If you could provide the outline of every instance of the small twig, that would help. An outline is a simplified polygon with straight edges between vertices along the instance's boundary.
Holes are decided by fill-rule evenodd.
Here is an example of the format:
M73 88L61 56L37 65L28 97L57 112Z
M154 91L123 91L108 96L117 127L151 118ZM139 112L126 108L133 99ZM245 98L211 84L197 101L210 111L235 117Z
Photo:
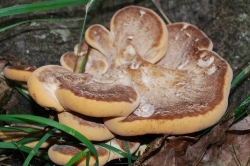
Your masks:
M11 166L11 165L3 163L1 163L1 166ZM7 156L6 158L8 158Z
M27 135L30 133L24 132L1 132L0 135L0 139L4 139L9 137L13 138L14 137L22 137Z
M36 129L40 130L44 130L46 128L38 126L29 124L24 124L14 123L10 125L13 127L22 127Z
M157 8L160 12L164 18L167 22L169 24L171 24L172 23L165 13L163 11L160 5L160 4L159 0L152 0L152 1Z
M87 20L87 16L89 11L92 7L95 2L95 0L89 0L89 1L86 6L86 10L84 19L82 27L82 29L79 41L78 49L75 62L74 65L73 73L74 72L76 72L76 68L78 60L80 47L83 39L82 39L84 34L86 21ZM83 60L82 64L83 63L81 66L83 66L84 68L86 61ZM83 72L81 70L80 69L79 73Z

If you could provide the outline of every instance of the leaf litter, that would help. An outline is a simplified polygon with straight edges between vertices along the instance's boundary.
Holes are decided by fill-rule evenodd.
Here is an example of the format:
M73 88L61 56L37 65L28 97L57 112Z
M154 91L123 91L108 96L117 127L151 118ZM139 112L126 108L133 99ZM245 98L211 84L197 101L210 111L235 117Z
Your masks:
M147 165L148 166L181 166L185 165L189 166L200 166L221 165L219 166L227 165L234 166L243 165L241 166L249 165L250 161L250 117L248 116L234 124L233 125L234 118L231 116L216 126L209 132L205 135L200 138L197 136L192 135L194 134L183 136L173 136L165 135L156 139L152 142L149 145L145 151L131 166Z

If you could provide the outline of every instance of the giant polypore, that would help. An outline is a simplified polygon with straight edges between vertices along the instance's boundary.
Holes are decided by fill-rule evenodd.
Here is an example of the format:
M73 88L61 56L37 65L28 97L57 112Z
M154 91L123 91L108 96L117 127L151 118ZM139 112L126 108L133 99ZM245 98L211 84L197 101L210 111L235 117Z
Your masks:
M30 95L37 103L45 107L57 110L60 122L74 128L91 139L98 141L112 139L115 135L132 136L148 134L185 134L202 130L216 123L223 115L227 109L230 86L232 78L232 70L228 63L216 53L212 51L213 45L211 41L203 32L193 25L183 22L166 25L156 13L149 9L136 6L128 6L115 13L111 20L110 30L99 24L90 26L85 32L85 41L80 48L81 50L64 54L61 59L62 66L49 65L36 69L28 78L28 87ZM84 73L73 73L73 62L79 52L82 60L86 49L90 49L89 56ZM99 132L98 137L86 132ZM56 151L61 148L53 147L49 153ZM75 126L80 123L83 127Z

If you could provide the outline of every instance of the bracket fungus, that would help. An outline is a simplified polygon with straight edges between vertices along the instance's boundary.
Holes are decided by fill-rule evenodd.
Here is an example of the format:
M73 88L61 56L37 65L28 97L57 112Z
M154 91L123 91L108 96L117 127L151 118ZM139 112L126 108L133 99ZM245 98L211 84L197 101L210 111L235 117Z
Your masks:
M195 132L206 128L217 122L223 115L227 107L230 84L232 77L232 70L226 61L217 54L212 51L212 43L208 37L200 30L196 27L187 23L177 23L166 26L162 21L158 21L158 24L154 24L151 19L152 13L149 9L133 6L129 6L117 12L112 18L110 32L100 25L94 25L86 30L85 38L88 44L101 52L108 57L112 57L112 61L115 67L127 65L123 69L131 81L131 87L138 91L140 98L140 104L136 110L127 117L109 117L105 118L105 124L107 128L116 134L125 136L140 135L152 133L159 133L182 134ZM163 45L151 44L147 44L149 35L152 39L156 39ZM134 51L129 51L134 57L129 62L126 54L128 48ZM154 38L151 34L156 34L161 32L160 38ZM160 51L150 51L157 50L154 46L159 46ZM154 16L154 20L161 19ZM149 25L157 25L153 28Z
M90 85L91 87L91 81L89 84L88 80L92 80L93 76L86 74L75 74L67 69L61 66L53 65L48 65L39 68L30 75L28 81L28 89L31 96L38 104L46 108L53 109L58 112L58 116L59 122L68 126L78 131L84 135L91 140L100 141L107 140L115 136L104 126L102 118L94 118L83 116L76 116L76 113L70 112L72 110L76 112L79 110L80 114L83 107L85 111L89 111L88 109L95 101L92 96L86 95L79 95L82 89L86 88ZM98 102L90 111L91 115L95 111L99 112L106 107L98 107ZM130 109L131 112L138 105L139 101L137 99L137 105ZM109 108L105 109L110 109L111 104L108 104ZM84 88L84 81L86 85ZM95 131L94 133L89 131ZM108 100L104 98L103 100Z
M200 30L196 27L190 24L184 22L171 24L166 26L161 18L151 10L142 7L132 6L128 6L118 11L112 18L110 31L101 25L96 25L90 26L86 31L85 36L86 44L84 41L80 48L80 55L88 49L88 43L99 55L93 53L93 57L104 57L106 65L105 69L98 65L103 71L97 74L85 73L80 74L72 73L72 65L67 67L70 71L62 67L46 66L38 69L30 75L28 82L29 92L36 102L44 107L53 108L60 112L65 111L73 111L90 117L105 118L105 125L109 130L115 134L126 136L141 135L151 133L159 133L182 134L194 132L201 130L212 125L218 121L224 113L227 107L230 83L232 78L232 71L228 63L212 50L213 45L209 38ZM62 63L63 56L61 59L62 66L68 66ZM39 96L44 99L38 99Z
M104 84L103 80L94 79L97 77L87 74L72 74L56 78L62 83L56 91L56 97L59 102L65 110L71 110L82 114L87 116L96 117L109 117L126 116L133 112L139 104L140 98L138 92L133 88L127 85L117 83L105 82ZM114 81L110 78L104 81Z
M95 118L87 116L81 115L81 114L70 111L63 111L65 112L58 113L58 118L59 122L74 129L82 134L87 138L90 140L95 141L99 141L108 140L114 137L114 136L106 127L103 122L103 118Z
M72 72L60 66L54 65L48 65L39 68L32 73L29 77L27 82L29 94L36 102L37 103L42 106L49 109L53 109L59 112L65 111L64 110L64 109L58 101L56 97L55 96L55 92L58 87L60 83L56 78L63 75L64 74L70 73L71 74Z
M149 9L136 6L128 6L115 13L111 20L110 30L99 24L90 26L85 33L85 40L79 48L75 45L75 51L65 53L61 58L61 66L51 65L41 67L32 72L27 80L29 93L34 100L43 107L57 110L60 122L73 128L92 140L98 141L109 140L117 135L124 136L132 136L148 134L185 134L200 131L216 123L223 115L227 109L230 86L232 78L232 70L228 63L216 53L212 51L213 45L210 39L199 29L193 25L183 22L166 25L156 13ZM70 157L81 150L75 147L54 145L49 151L50 158L57 164L63 164L68 161L65 156ZM84 73L73 73L73 65L78 51L81 60L88 49L90 51ZM99 155L101 161L107 162L107 156L103 157L108 151L103 148ZM65 158L65 161L59 161L56 157ZM64 151L72 149L73 154ZM96 161L92 157L91 162Z
M140 99L138 93L132 87L122 84L110 84L110 81L114 81L110 77L108 83L101 83L102 79L98 79L99 76L94 76L86 73L78 74L71 71L61 66L53 65L48 65L39 68L30 75L28 81L28 89L31 96L38 104L46 108L53 109L58 112L58 118L60 123L67 125L78 131L87 137L88 139L98 141L107 140L115 136L104 126L102 118L104 117L117 116L128 116L139 104ZM80 116L77 117L69 111L77 112L90 117ZM88 133L90 131L94 131L100 134ZM73 121L69 121L70 118Z
M50 148L48 152L49 158L55 163L59 165L64 165L74 156L78 153L82 151L86 148L85 146L81 144L75 145L58 145L56 144L51 147ZM105 144L112 146L124 152L128 151L127 150L124 144L124 142L126 143L131 154L133 153L139 148L140 144L140 142L127 140L123 142L123 141L117 138L105 142ZM99 166L105 165L107 162L116 159L122 158L124 157L120 155L99 145L95 145L96 150L97 150L99 162ZM85 156L78 160L74 165L84 166L87 165L86 162L86 158ZM95 157L91 154L90 157L89 161L89 165L94 165L96 161Z

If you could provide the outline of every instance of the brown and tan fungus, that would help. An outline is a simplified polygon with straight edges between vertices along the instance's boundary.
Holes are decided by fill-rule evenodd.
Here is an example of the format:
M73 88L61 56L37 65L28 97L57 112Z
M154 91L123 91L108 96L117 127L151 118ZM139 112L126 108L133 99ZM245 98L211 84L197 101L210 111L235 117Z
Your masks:
M56 144L51 147L50 148L48 152L49 158L55 163L59 165L64 165L74 156L78 153L86 149L86 147L82 145L58 145ZM96 150L97 150L99 162L99 166L105 165L108 161L114 160L115 159L122 158L124 157L120 155L110 150L109 150L97 145L95 145ZM127 151L124 144L122 140L115 138L109 141L106 141L106 144L114 147L120 150L125 152ZM129 150L131 154L135 152L138 148L140 144L136 141L125 140L125 141L128 146ZM86 164L86 158L85 156L79 160L75 165L80 166L85 166ZM91 154L90 156L89 165L94 165L96 161L95 157Z
M227 106L231 80L232 80L232 70L226 61L222 59L219 55L212 51L212 44L208 38L199 29L192 25L185 23L177 23L166 26L169 28L168 50L163 58L157 64L153 64L146 62L140 62L139 68L135 69L129 67L126 69L132 80L132 85L139 93L141 97L141 101L139 106L133 113L126 117L109 118L105 119L105 125L114 133L125 136L130 135L140 135L152 133L159 133L182 134L195 132L206 128L216 123L222 116L226 110Z
M93 47L97 49L108 57L112 57L112 61L115 67L120 66L127 66L120 69L130 78L132 87L140 93L140 105L134 112L127 117L113 117L105 118L105 125L114 133L125 136L140 135L152 133L159 133L182 134L195 132L211 126L221 118L227 107L230 84L232 77L232 70L226 61L222 59L219 55L212 51L212 43L208 37L200 30L196 27L187 23L177 23L166 26L169 33L165 33L164 28L150 19L152 15L149 11L139 7L133 6L129 6L117 12L112 18L110 32L106 30L100 25L94 25L87 30L85 36L86 41ZM147 43L149 34L156 34L149 43ZM158 42L164 45L152 44L155 38ZM159 46L160 52L155 51L155 46ZM149 25L157 25L157 28L149 28ZM162 32L159 39L156 37L158 32ZM147 34L146 37L139 34ZM162 52L164 56L159 56ZM125 55L130 55L131 58ZM160 41L167 41L165 43Z
M32 72L36 70L36 67L34 66L22 65L24 66L8 66L4 68L4 76L9 79L12 80L22 82L27 82L28 79Z
M65 110L59 102L55 95L55 92L60 84L62 84L55 78L67 74L71 74L72 72L63 67L55 65L47 65L49 66L44 66L39 68L30 75L28 81L27 81L29 93L30 95L35 101L37 103L43 107L50 109L53 109L59 112L61 112Z
M96 118L82 115L78 113L66 111L59 113L58 114L58 118L59 122L74 129L79 132L83 135L88 139L94 141L99 141L108 140L114 137L114 136L106 127L103 122L103 118Z
M112 17L111 21L110 32L104 26L100 25L93 25L86 30L85 37L86 42L93 47L98 50L105 55L112 64L110 64L112 68L125 64L129 64L136 58L138 54L145 60L149 62L154 63L160 60L164 55L167 49L166 44L167 46L168 33L167 29L162 19L153 11L149 9L141 7L135 6L130 6L124 8L120 10Z
M6 78L13 81L19 85L23 91L24 92L28 94L28 92L27 81L32 72L36 70L36 67L34 66L24 65L20 65L22 66L8 66L4 68L4 72L3 73Z
M57 78L62 83L56 91L56 98L66 110L71 110L80 113L84 115L95 117L107 117L126 116L133 112L139 104L140 100L139 94L132 87L122 84L110 83L111 79L104 81L108 81L108 83L99 82L92 76L88 74L73 74Z
M61 56L60 61L61 65L67 69L73 72L75 64L77 58L77 60L75 72L79 72L82 62L87 55L88 53L87 62L89 63L86 63L85 68L81 71L92 75L99 75L103 74L107 71L109 66L107 58L101 53L95 49L91 48L83 41L83 43L80 48L80 50L78 53L78 43L75 47L74 50L74 52L67 52ZM78 54L78 60L77 57L77 52Z
M60 122L70 126L93 140L106 140L113 137L113 134L124 136L132 136L157 133L168 134L185 134L202 130L216 123L222 116L226 110L228 103L228 98L232 76L232 70L228 63L212 50L213 44L205 34L195 26L184 22L171 24L166 26L163 21L156 13L149 9L136 6L128 6L118 11L111 19L110 31L103 26L98 24L90 26L86 31L85 36L86 43L82 44L79 53L77 45L74 52L69 52L63 55L61 59L62 66L51 65L42 67L34 71L28 78L29 93L36 102L44 107L57 110ZM56 145L50 148L49 153L51 160L60 165L64 164L74 155L83 149L82 148ZM83 58L89 44L91 47L84 73L73 73L73 65L76 58L76 52L80 55L79 60ZM109 160L103 153L111 153L104 149L98 152L101 163L105 164ZM92 133L104 133L100 139L87 134L83 130ZM83 128L73 124L84 124ZM93 155L90 165L95 162ZM85 163L85 157L80 162ZM111 159L116 155L110 155ZM79 69L80 62L77 66Z
M86 116L95 117L105 117L105 124L107 128L116 134L125 136L140 135L152 133L163 133L180 134L189 133L201 130L212 125L217 122L224 113L227 107L230 84L232 77L232 71L228 63L212 50L212 43L208 37L196 27L187 23L177 23L166 26L160 18L152 11L145 8L134 6L130 6L118 11L112 18L110 31L105 28L101 25L94 25L88 28L85 35L86 42L106 56L110 68L105 73L100 75L64 73L59 76L55 76L52 80L59 84L54 90L54 100L65 110L78 112Z

